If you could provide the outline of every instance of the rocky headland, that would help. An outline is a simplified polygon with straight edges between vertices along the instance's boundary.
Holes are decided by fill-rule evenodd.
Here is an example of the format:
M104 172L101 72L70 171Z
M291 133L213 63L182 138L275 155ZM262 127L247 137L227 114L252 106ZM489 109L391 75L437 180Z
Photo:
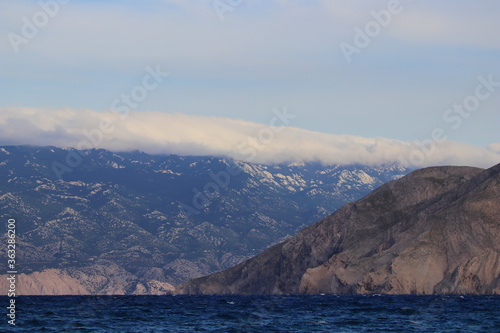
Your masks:
M195 279L179 286L177 292L184 294L312 294L327 293L370 294L374 293L393 294L500 294L500 164L486 170L468 167L434 167L417 170L400 179L387 183L360 200L347 204L325 219L304 229L295 236L232 268L207 276Z

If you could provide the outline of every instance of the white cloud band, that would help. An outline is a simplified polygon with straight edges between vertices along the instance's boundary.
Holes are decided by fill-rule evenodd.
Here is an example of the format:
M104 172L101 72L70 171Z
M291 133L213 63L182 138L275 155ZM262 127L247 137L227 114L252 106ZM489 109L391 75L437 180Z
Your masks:
M99 112L91 110L15 108L0 108L0 145L51 145L61 147L90 148L101 148L117 151L139 150L154 154L207 155L222 155L253 162L268 163L303 161L317 161L327 164L351 164L356 163L372 165L395 162L418 167L434 165L465 165L487 167L500 162L500 151L498 143L493 143L487 148L449 141L424 145L385 138L366 138L357 136L324 134L286 126L293 125L294 116L282 110L276 110L268 125L226 118L197 116L176 113L146 112L136 112L125 115L114 112Z

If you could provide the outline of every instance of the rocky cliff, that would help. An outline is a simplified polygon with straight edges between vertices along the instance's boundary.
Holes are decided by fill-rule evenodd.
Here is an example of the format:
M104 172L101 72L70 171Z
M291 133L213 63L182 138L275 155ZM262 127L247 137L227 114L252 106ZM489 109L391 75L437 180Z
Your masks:
M16 294L19 295L159 295L172 294L175 288L168 283L150 279L141 279L113 264L109 263L102 263L89 266L78 269L47 269L40 272L34 272L30 274L21 274L16 276ZM9 290L9 282L6 275L0 275L0 290L4 295L8 295L5 291Z
M302 231L290 239L269 249L257 256L230 269L208 276L192 280L178 287L178 292L186 294L257 294L346 293L429 294L436 293L482 294L500 294L500 164L486 170L467 167L436 167L417 170L399 180L389 182L362 199L344 206L328 217Z

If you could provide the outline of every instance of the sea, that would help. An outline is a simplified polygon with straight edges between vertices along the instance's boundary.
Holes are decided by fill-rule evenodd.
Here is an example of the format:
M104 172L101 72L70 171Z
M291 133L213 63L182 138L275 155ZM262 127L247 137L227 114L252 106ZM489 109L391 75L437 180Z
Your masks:
M207 332L414 332L500 332L500 296L455 296L433 295L428 296L350 295L334 295L292 296L29 296L16 296L15 326L8 324L9 318L4 314L0 328L1 332ZM6 297L0 297L0 303L5 312L10 300Z

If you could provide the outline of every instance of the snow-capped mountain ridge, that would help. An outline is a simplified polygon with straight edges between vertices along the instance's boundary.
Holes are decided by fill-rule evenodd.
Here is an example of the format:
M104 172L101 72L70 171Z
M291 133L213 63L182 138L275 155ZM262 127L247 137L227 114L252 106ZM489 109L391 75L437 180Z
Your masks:
M22 270L28 272L48 268L77 269L98 263L117 265L140 279L154 274L156 280L176 284L191 278L226 268L292 235L302 228L326 216L347 202L360 198L381 184L406 174L409 170L395 166L325 166L318 163L258 164L218 157L170 156L148 155L140 152L120 153L98 150L81 151L82 162L60 180L52 168L53 162L63 161L71 150L49 147L1 146L0 161L0 217L5 218L15 217L18 221L19 238L24 244L19 250L23 257ZM230 167L237 168L238 172L228 178L226 186L221 186L214 192L214 175L220 175ZM199 208L194 203L197 193L205 195L207 200ZM197 212L187 216L182 210L183 206L190 207Z

